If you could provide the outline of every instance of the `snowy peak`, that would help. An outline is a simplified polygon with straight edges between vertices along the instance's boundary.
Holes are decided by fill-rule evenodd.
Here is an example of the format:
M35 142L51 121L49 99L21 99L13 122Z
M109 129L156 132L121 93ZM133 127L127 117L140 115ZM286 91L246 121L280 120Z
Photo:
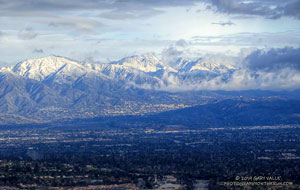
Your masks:
M163 64L156 56L149 54L145 55L139 56L133 56L121 59L120 61L114 62L112 64L125 66L126 67L130 67L135 69L140 70L144 72L155 72L164 68Z
M190 61L182 59L178 60L178 68L180 71L189 72L203 71L217 73L224 73L235 69L234 67L227 63L223 62L219 60L210 59L206 58L205 59L201 58L195 61Z
M44 58L28 60L23 62L18 63L18 64L11 68L12 71L17 74L22 76L40 81L45 79L48 76L60 70L65 67L70 69L70 67L80 67L82 66L78 63L69 59L61 57L53 56L44 57Z
M18 76L41 81L46 84L65 84L68 86L74 86L80 81L92 81L96 79L99 81L122 82L123 84L135 86L137 85L155 89L167 84L171 81L175 80L168 77L173 75L179 84L183 82L194 83L198 83L203 80L207 80L217 76L222 75L227 72L231 73L235 69L223 59L203 58L193 61L182 58L178 59L173 65L173 67L163 63L160 59L155 56L150 54L145 55L127 57L115 62L98 64L80 63L67 58L55 56L50 56L38 59L34 59L21 62L14 66L6 69Z
M198 60L190 69L190 71L198 70L214 72L218 71L221 68L227 68L223 65L221 65L217 63L208 62L204 60Z
M187 59L183 58L180 58L176 60L176 62L173 67L175 68L173 69L182 70L180 71L185 70L190 70L188 69L187 69L190 64L191 61Z
M11 69L9 68L4 67L0 68L0 73L11 73Z

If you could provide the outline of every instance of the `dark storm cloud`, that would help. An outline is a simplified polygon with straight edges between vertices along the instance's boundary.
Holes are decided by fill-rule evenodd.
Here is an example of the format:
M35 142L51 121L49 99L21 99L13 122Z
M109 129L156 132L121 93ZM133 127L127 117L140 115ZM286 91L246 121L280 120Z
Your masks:
M298 19L300 19L300 0L297 0L293 2L288 4L287 5L283 7L283 11L285 15L290 16L292 16Z
M228 26L235 25L233 22L229 21L227 22L218 22L217 23L215 22L211 24L223 26Z
M198 3L205 3L208 9L216 8L216 11L229 14L252 15L258 15L274 19L284 16L288 16L300 19L299 7L300 9L300 0L281 0L283 1L275 0L254 0L250 1L242 0L190 0L186 1L180 0L170 0L166 1L158 0L75 0L71 1L55 0L28 0L24 1L16 0L0 0L0 15L11 16L37 16L35 13L39 13L39 16L47 16L47 14L53 14L53 12L62 11L66 12L71 11L93 10L100 11L100 17L103 17L111 19L127 19L153 16L159 14L164 11L159 10L157 8L183 6L192 6Z
M300 0L287 0L283 1L271 0L263 0L265 1L257 0L248 1L242 0L210 0L210 1L216 8L218 12L221 12L231 14L251 15L262 16L272 19L276 19L281 17L284 16L288 16L293 17L299 19L300 17L300 12L299 14L300 6ZM211 6L208 6L208 9L211 9Z
M273 17L278 14L277 10L272 10L270 7L271 5L278 6L278 4L272 1L259 1L255 0L250 2L247 2L243 0L211 0L212 4L215 5L218 11L227 13L232 14L241 14L256 15L271 16Z
M244 62L247 68L254 71L274 72L287 68L293 69L299 71L300 71L300 48L296 48L286 47L287 48L273 49L268 50L270 51L257 50L253 52L249 55L246 57Z

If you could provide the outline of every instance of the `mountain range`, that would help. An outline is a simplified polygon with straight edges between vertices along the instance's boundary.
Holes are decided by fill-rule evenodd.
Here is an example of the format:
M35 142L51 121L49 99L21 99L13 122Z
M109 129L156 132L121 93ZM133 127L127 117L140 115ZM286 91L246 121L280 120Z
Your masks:
M16 124L57 122L78 119L126 115L140 115L155 114L172 110L186 110L183 108L205 105L216 105L218 101L229 99L240 100L242 94L245 99L255 101L262 98L283 99L298 98L297 92L286 93L278 92L258 92L252 93L196 90L180 90L179 84L186 84L201 85L202 81L207 81L220 76L226 81L237 69L233 65L221 63L215 60L201 58L196 60L179 59L171 66L164 63L154 55L148 54L140 56L133 56L109 63L88 63L75 61L64 57L52 56L24 61L13 66L0 68L0 124ZM166 89L169 85L178 86L178 89Z

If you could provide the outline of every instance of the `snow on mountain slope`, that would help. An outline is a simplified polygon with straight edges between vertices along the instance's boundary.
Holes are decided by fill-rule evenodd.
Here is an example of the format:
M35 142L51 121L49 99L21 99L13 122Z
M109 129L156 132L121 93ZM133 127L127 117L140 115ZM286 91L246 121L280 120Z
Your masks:
M70 84L79 78L84 76L93 74L98 75L104 78L105 76L90 69L83 64L77 62L63 57L53 56L44 57L44 58L28 60L20 63L9 69L17 74L21 76L40 81L50 81L62 84Z
M220 73L224 73L235 69L231 64L233 63L223 62L220 60L209 58L201 58L195 61L191 61L183 59L179 59L178 62L177 67L180 72L186 72L205 71L220 74Z
M128 57L112 63L81 63L62 57L52 56L24 61L14 66L6 68L0 68L0 120L7 121L4 117L8 115L17 118L28 118L43 122L47 121L58 120L65 118L77 118L94 117L106 115L139 114L159 112L165 110L175 109L182 104L193 105L198 103L203 100L203 95L196 96L194 92L183 94L177 93L180 91L197 90L202 81L209 80L215 77L226 75L227 71L230 72L234 67L228 66L221 60L214 61L213 59L199 59L195 61L183 59L179 59L173 68L165 64L156 57L148 54L149 55L136 56ZM186 88L190 86L191 84L192 88Z
M163 69L163 65L161 61L156 57L152 55L148 54L149 55L138 56L134 56L121 59L121 60L116 62L112 62L111 64L118 65L122 65L122 66L134 68L145 72L155 72L161 69Z
M176 70L166 65L162 62L161 63L160 59L155 56L151 54L145 54L147 55L137 56L133 56L124 58L116 62L112 62L111 64L116 65L121 65L128 68L132 68L145 72L149 73L149 72L153 73L158 71L160 70L164 70L170 72L176 72Z
M5 113L17 113L24 112L28 113L33 112L41 106L62 105L67 102L64 98L58 97L57 92L38 81L20 76L8 70L2 71L0 73L0 112Z
M89 67L97 72L99 72L108 77L112 80L115 81L122 82L128 84L139 84L137 85L146 84L152 86L157 84L161 82L161 80L159 77L153 76L153 73L149 73L136 69L135 68L121 65L113 64L90 64Z
M198 59L195 63L190 69L190 71L200 70L205 71L213 72L218 73L224 73L230 71L228 70L232 70L236 69L232 66L228 64L221 63L213 59Z
M177 59L173 66L174 68L175 69L179 71L185 71L188 65L190 64L191 60L183 58L178 58L180 59Z
M67 64L77 64L77 63L68 59L60 57L53 56L44 57L44 58L28 60L23 62L18 63L18 64L11 68L11 70L17 74L22 76L40 81L44 79L51 74L58 71L60 69Z
M101 73L98 72L90 69L85 65L77 63L73 64L67 63L64 65L55 72L52 73L46 77L45 77L44 81L48 83L50 82L54 82L60 84L71 84L83 77L87 78L91 78L98 77L103 79L104 80L108 79L108 77L107 77Z
M138 85L138 86L142 85L145 87L150 88L163 82L161 78L162 78L163 74L167 72L177 72L176 70L168 66L165 66L158 58L150 54L139 56L133 56L121 59L121 60L105 64L86 64L91 69L101 73L105 75L111 79L117 81L121 81L134 86Z
M155 56L150 54L127 57L115 62L94 64L88 63L80 63L63 57L51 56L22 62L13 67L9 68L12 72L24 77L44 82L48 84L56 83L75 87L79 80L85 81L86 86L89 80L93 83L92 80L102 81L119 82L123 83L125 85L131 85L137 87L151 89L160 89L160 86L167 85L172 81L172 85L176 81L180 84L187 83L195 83L197 84L204 80L209 80L220 75L233 71L235 68L226 62L224 64L222 59L203 58L193 61L181 58L177 60L177 61L173 68L163 63L160 59ZM176 80L170 80L168 76L172 76L176 78ZM86 87L81 86L80 89L85 89Z

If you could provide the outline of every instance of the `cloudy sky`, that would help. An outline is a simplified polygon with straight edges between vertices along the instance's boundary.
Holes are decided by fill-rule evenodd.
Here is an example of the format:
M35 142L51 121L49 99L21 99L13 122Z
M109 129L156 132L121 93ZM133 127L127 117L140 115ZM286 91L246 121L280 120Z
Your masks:
M184 56L197 57L208 53L213 54L240 55L257 49L284 48L289 47L298 48L300 44L300 0L183 0L71 0L0 0L0 48L1 54L0 65L11 64L22 60L51 55L59 55L85 61L98 61L105 62L136 54L154 53L159 56L170 52L184 52ZM253 65L253 69L260 69L264 66ZM288 49L288 51L297 51L300 49Z

